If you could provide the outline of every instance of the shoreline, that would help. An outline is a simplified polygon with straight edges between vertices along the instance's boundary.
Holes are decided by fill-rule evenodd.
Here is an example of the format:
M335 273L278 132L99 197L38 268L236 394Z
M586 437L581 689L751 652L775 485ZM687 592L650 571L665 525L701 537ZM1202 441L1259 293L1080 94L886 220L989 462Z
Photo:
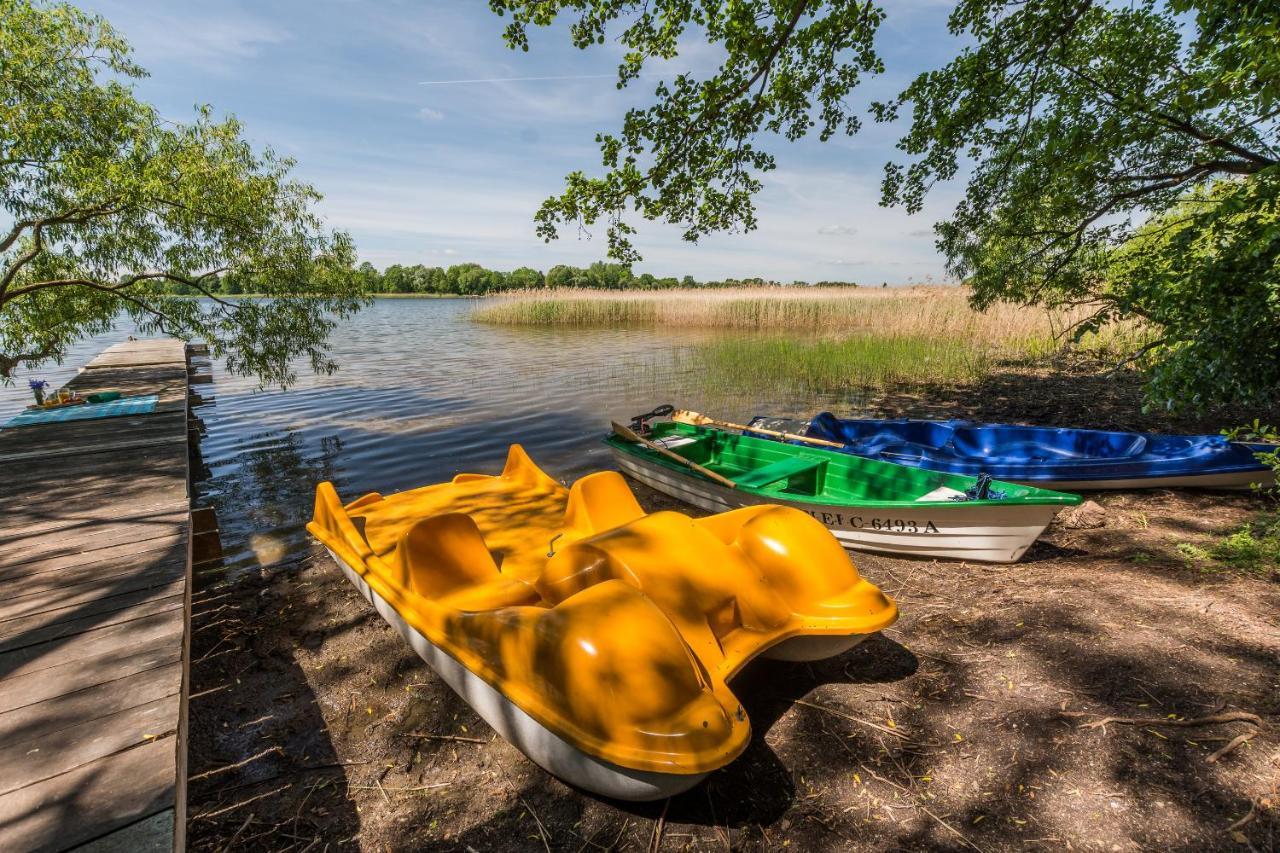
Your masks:
M953 849L957 833L986 851L1015 851L1048 834L1077 847L1156 846L1166 849L1219 849L1227 827L1269 794L1280 712L1267 691L1279 643L1271 624L1280 596L1274 577L1195 558L1267 505L1258 494L1155 490L1090 494L1081 512L1063 513L1020 563L995 567L852 553L861 573L900 601L903 619L891 629L834 659L805 666L757 660L730 684L757 728L748 751L701 786L666 803L622 804L583 794L548 775L490 730L367 605L318 544L287 561L224 580L212 568L202 579L195 628L193 691L202 697L202 756L193 755L191 850L219 850L256 814L241 838L269 843L273 826L289 828L288 843L327 839L354 848L541 849L575 850L597 842L619 849L645 849L656 836L703 850L731 844L746 851L825 849L858 841L870 849ZM886 391L871 407L915 416L949 415L1131 429L1173 422L1136 407L1137 377L1085 379L1023 372L975 386ZM1244 729L1237 724L1190 730L1161 728L1161 719L1200 716L1223 704L1262 715L1268 724L1255 740L1214 764L1204 759ZM645 510L703 513L631 482ZM227 730L254 732L237 753L220 751ZM1081 724L1109 717L1157 721L1094 730ZM1258 827L1275 826L1273 812L1259 810Z

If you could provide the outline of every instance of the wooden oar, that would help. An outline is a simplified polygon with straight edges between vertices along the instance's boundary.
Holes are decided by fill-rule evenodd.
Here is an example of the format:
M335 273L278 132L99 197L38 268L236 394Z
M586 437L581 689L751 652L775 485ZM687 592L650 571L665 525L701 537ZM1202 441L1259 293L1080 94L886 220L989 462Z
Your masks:
M755 426L747 426L713 419L699 413L687 410L678 410L671 415L672 420L690 425L707 426L713 426L740 431L750 431L785 439L798 441L814 445L835 448L844 448L842 443L790 433L777 431Z
M627 427L611 421L613 432L623 439L633 443L638 443L651 450L671 459L700 473L716 482L729 488L736 488L737 483L666 448L639 435Z

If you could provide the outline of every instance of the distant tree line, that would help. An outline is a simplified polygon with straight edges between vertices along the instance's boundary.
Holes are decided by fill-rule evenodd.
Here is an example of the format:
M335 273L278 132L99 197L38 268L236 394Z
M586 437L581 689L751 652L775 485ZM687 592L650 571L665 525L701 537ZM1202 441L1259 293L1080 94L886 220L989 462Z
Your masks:
M648 273L634 274L628 265L617 263L596 262L585 268L565 265L552 266L546 273L525 266L511 271L490 270L476 263L465 263L444 267L391 265L381 272L368 262L363 262L355 271L364 292L375 294L420 294L476 296L514 290L569 287L608 290L655 290L683 287L762 287L785 286L780 282L758 278L700 282L688 275L681 277L657 277ZM208 292L219 295L233 295L264 292L250 276L229 272L206 284ZM200 295L197 291L175 281L165 286L166 292L183 295ZM818 286L858 286L850 282L821 281ZM806 286L809 282L795 281L790 286Z

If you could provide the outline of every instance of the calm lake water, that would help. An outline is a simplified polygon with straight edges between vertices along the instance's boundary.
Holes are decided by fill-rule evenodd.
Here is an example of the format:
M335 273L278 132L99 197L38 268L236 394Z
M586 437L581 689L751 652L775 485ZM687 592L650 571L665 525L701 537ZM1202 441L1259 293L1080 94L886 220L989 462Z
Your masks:
M341 325L332 337L332 353L342 368L332 376L316 376L300 363L297 383L285 391L259 389L255 380L227 374L221 363L214 363L214 383L198 389L213 401L195 410L207 428L201 447L205 471L196 472L196 501L216 508L230 564L248 567L287 561L305 553L315 483L330 479L346 500L372 490L388 493L446 480L461 471L497 473L511 443L519 442L554 477L568 481L611 464L600 439L610 424L668 402L740 421L756 413L811 414L816 401L792 399L764 388L732 399L710 387L684 354L708 333L649 330L582 330L495 327L472 323L467 316L476 303L466 299L382 299ZM36 371L56 388L108 344L124 339L134 329L124 325L109 334L78 344L64 365ZM13 388L0 388L0 420L9 417L30 401L24 374Z

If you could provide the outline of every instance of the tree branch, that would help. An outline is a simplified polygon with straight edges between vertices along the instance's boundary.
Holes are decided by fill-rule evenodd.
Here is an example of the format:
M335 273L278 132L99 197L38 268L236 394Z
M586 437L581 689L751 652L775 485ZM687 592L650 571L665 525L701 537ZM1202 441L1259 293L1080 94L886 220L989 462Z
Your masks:
M43 361L57 354L58 350L56 342L47 342L39 349L33 352L21 353L10 355L0 353L0 378L8 379L12 377L13 370L22 363Z
M792 36L800 20L810 4L810 0L799 0L792 13L769 53L750 77L735 87L713 105L699 114L695 121L689 123L680 137L687 143L667 153L648 173L650 178L665 172L670 163L689 147L688 140L694 139L699 133L696 128L716 119L727 105L751 89L754 84L769 73L773 64ZM756 97L757 104L760 96Z
M0 279L0 300L3 300L3 296L18 273L26 264L38 257L44 248L42 234L43 224L39 223L34 225L33 234L33 244L30 250L14 259Z

